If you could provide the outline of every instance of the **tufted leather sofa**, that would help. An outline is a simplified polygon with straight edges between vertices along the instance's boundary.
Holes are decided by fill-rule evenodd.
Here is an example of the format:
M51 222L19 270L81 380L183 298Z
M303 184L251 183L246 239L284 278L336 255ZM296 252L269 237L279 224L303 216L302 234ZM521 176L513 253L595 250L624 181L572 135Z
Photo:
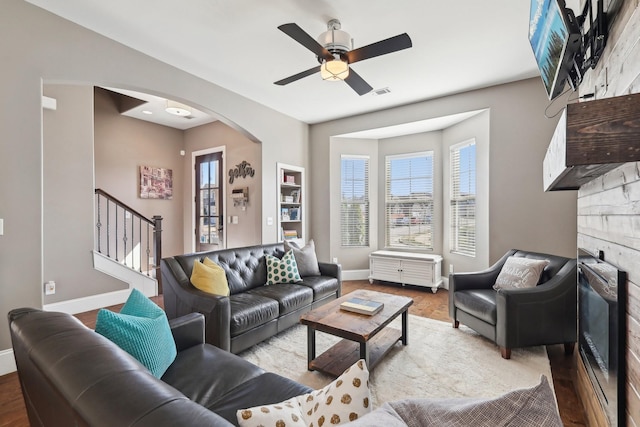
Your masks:
M235 355L204 343L204 317L197 313L169 321L179 354L160 380L154 377L144 366L115 344L85 326L74 317L68 314L25 308L11 311L8 316L14 354L29 420L31 426L135 426L139 427L198 426L220 427L237 425L236 410L255 406L274 403L311 391L308 387L281 376L268 372Z
M303 281L295 284L281 284L265 286L267 279L266 254L281 258L284 254L283 244L279 243L188 254L164 258L161 262L165 311L170 320L193 312L203 313L206 321L206 342L226 350L237 353L298 323L300 315L341 295L341 268L339 264L319 263L320 276L302 277ZM191 284L190 278L195 260L202 260L206 257L217 263L225 270L230 290L230 296L217 296L200 291Z
M566 353L572 353L577 337L577 271L576 260L554 255L512 249L493 265L484 271L469 273L457 273L449 275L449 313L455 329L461 322L497 344L503 358L510 359L511 349L539 345L564 344ZM537 285L531 288L494 290L493 286L506 260L511 256L550 261L543 271Z

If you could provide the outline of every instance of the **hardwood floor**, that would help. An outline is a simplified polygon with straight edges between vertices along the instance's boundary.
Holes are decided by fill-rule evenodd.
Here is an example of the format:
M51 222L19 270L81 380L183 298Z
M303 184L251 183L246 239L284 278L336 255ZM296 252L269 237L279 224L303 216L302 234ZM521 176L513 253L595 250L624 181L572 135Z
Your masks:
M574 357L564 356L564 348L561 344L547 347L558 404L564 426L569 427L586 426L584 412L575 392L573 380L574 364ZM348 281L343 283L343 295L357 289L369 289L408 296L414 299L414 303L409 309L410 314L450 322L448 311L448 293L444 290L439 290L435 295L428 289L409 286L403 287L398 285L375 283L371 286L368 281ZM0 377L0 427L8 426L17 427L29 426L25 408L16 372ZM91 328L95 327L96 310L76 315L86 325ZM153 299L158 305L163 306L162 296ZM120 309L120 305L108 308L116 311ZM496 357L500 357L498 349L496 346Z

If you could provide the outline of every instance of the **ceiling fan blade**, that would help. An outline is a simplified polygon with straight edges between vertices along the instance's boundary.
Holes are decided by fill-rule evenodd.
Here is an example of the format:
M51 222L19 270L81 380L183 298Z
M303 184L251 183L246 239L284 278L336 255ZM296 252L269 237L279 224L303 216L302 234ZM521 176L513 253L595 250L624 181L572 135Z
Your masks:
M346 54L349 64L383 55L408 48L412 47L412 42L407 33L404 33L399 35L350 51Z
M364 79L351 68L350 68L348 77L344 81L355 91L361 96L369 92L373 89Z
M334 60L333 55L300 27L294 23L289 23L278 26L278 28L283 32L308 49L319 57L325 58L327 60Z
M317 66L307 70L291 76L276 82L274 82L274 84L283 86L313 74L320 72L320 70L321 66L319 65Z

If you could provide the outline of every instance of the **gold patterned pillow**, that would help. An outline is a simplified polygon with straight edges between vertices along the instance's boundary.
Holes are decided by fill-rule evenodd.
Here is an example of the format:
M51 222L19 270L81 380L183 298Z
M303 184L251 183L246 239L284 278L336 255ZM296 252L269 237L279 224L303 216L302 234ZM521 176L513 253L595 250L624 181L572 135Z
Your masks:
M276 404L259 406L237 411L237 419L240 427L307 427L307 424L301 413L297 396Z
M369 388L369 373L365 361L361 359L345 371L340 377L322 389L310 393L304 396L301 403L302 413L309 427L333 426L347 423L367 414L371 411L371 396Z
M347 423L365 415L371 411L371 397L369 387L369 373L364 360L359 360L334 381L322 389L289 399L283 402L271 405L264 405L237 411L237 419L240 427L293 427L306 426L310 427L333 426Z

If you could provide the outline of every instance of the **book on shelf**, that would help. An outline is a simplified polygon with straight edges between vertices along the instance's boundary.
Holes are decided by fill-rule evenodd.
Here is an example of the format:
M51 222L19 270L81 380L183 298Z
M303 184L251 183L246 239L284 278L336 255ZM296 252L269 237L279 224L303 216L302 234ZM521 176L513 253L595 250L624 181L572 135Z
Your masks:
M291 221L295 221L300 220L300 214L299 216L300 209L298 208L291 208L289 211L289 216Z
M296 230L283 230L283 238L286 240L298 239L298 235Z
M340 304L340 308L343 310L349 311L362 314L371 315L375 314L382 310L385 304L376 301L353 297L345 301Z

